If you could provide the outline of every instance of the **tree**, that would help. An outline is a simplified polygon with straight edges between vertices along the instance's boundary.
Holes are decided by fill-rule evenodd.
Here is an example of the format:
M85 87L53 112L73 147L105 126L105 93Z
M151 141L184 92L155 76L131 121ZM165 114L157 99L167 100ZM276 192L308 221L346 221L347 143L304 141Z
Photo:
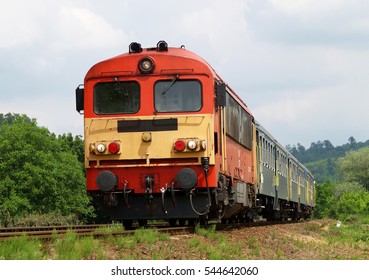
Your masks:
M76 155L78 159L82 164L84 167L84 145L82 137L78 135L74 137L71 133L60 135L59 134L58 139L61 143L61 146L63 151L70 151L75 155Z
M348 192L342 195L337 203L337 213L339 218L342 219L346 219L350 216L352 215L361 216L367 216L369 213L369 192L368 192L364 190L359 190L361 191L353 192L355 191Z
M350 136L352 137L349 137L348 141L350 146L353 147L357 144L357 143L354 137Z
M341 172L342 180L350 182L357 182L362 185L365 189L369 191L369 147L365 148L358 150L349 152L343 157L338 160L337 165L338 170Z
M302 155L304 154L306 150L304 146L302 144L298 143L297 145L297 149L299 154Z
M334 217L335 215L335 209L336 201L333 194L334 185L331 182L327 181L321 184L316 184L316 207L314 213L314 214L317 218L321 218L329 216L330 217Z
M0 113L0 126L4 124L12 124L17 118L22 117L23 119L23 121L29 122L33 121L25 115L16 114L12 113L8 113L4 115L5 114Z
M345 194L351 192L359 192L366 189L363 188L363 186L356 182L347 182L343 181L336 184L333 189L333 195L336 201L340 201L338 200Z
M333 144L328 140L324 140L324 149L329 150L333 150L334 148Z
M75 155L63 146L64 142L59 140L45 128L38 127L36 121L25 116L17 115L11 124L5 122L0 128L0 215L13 218L31 214L59 213L64 215L75 214L80 218L90 216L93 210L89 203L89 199L85 191L85 180L82 166Z

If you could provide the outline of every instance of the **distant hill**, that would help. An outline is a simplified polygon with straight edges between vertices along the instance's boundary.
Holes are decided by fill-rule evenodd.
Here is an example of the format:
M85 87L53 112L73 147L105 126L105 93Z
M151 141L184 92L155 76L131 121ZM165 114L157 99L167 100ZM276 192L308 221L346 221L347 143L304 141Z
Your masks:
M287 150L301 162L311 171L315 178L316 182L321 183L327 180L333 181L337 181L339 179L339 175L336 170L336 162L337 158L343 156L348 152L357 150L369 146L369 140L365 142L356 142L355 137L350 137L347 143L341 146L334 147L330 141L328 140L313 142L310 147L307 149L299 143L293 146L289 145L286 146Z

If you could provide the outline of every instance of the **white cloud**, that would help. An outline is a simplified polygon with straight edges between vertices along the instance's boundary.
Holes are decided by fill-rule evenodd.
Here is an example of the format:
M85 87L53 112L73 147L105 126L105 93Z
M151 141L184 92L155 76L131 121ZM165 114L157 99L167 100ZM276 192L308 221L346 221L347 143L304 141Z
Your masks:
M121 29L114 27L103 17L86 8L80 8L74 3L67 0L57 1L50 1L36 0L32 1L20 0L15 0L4 4L0 10L0 24L2 27L0 30L0 48L7 49L15 48L19 49L23 49L30 46L38 45L44 49L48 48L52 51L80 50L101 49L111 48L126 42L130 36Z
M341 10L344 4L344 0L323 0L325 1L317 0L268 0L275 9L293 17L296 17L302 20L307 20L307 19L323 17L327 15L327 14L331 14L338 10Z
M214 51L218 61L228 62L231 56L240 50L240 46L247 40L250 35L249 33L248 24L245 17L245 13L248 8L248 1L236 0L230 5L230 2L217 0L208 3L212 3L202 8L186 12L182 15L179 27L185 35L193 40L195 40L208 47L208 49Z
M40 40L42 36L40 27L37 18L40 13L37 9L37 4L32 1L25 1L13 0L1 4L0 15L0 49L10 49L32 44L36 41Z
M254 116L283 144L295 144L299 142L308 147L311 142L328 139L332 141L335 145L340 145L347 142L347 140L351 135L359 141L366 141L369 137L369 127L364 125L369 118L369 110L367 110L367 104L369 104L369 90L361 92L365 85L352 85L351 80L338 86L320 88L304 91L286 91L279 95L277 101L273 100L263 99L263 102L253 108ZM365 87L369 88L369 81Z
M271 101L265 98L263 100L263 104L253 109L253 112L256 118L260 118L263 122L265 126L271 126L276 123L282 123L286 124L291 125L295 124L301 121L301 116L305 116L309 114L313 111L315 103L316 103L315 98L311 96L311 93L300 93L293 92L289 93L286 93L276 101Z
M106 49L115 47L128 41L129 36L122 30L111 25L102 17L87 9L63 6L60 10L55 21L53 33L57 36L52 37L51 45L52 49L59 51L72 50L78 50L82 49L86 51L93 49Z

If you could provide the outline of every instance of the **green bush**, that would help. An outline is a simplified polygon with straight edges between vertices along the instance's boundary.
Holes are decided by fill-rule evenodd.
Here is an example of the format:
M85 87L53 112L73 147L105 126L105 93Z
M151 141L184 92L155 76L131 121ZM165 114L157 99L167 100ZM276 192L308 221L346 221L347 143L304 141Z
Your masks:
M62 138L58 139L45 128L39 127L34 119L30 119L26 116L15 115L11 122L3 122L0 126L0 222L3 226L14 225L16 218L34 214L40 214L55 213L67 216L74 213L81 220L94 214L85 190L85 180L83 168L76 154L64 146L68 139Z
M345 219L352 215L364 215L362 216L369 214L369 194L366 190L361 190L357 192L348 192L342 195L337 203L337 214L339 218L344 219Z

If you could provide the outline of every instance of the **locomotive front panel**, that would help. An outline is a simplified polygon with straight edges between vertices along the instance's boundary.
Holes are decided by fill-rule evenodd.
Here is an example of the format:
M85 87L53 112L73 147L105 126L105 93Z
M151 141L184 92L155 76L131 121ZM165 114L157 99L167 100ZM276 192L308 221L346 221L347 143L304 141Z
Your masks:
M153 181L152 192L159 193L161 188L170 187L176 178L181 179L181 169L190 168L196 173L196 187L206 187L204 176L203 161L207 158L209 166L214 164L214 155L212 151L213 141L213 115L197 115L195 116L184 116L159 118L147 117L137 117L121 119L86 119L85 127L86 131L86 161L88 190L100 190L105 191L129 189L133 190L135 194L141 194L146 192L146 178L151 176ZM117 180L108 178L108 170ZM210 168L208 176L213 177L212 168ZM110 187L106 187L111 179L114 182ZM185 186L181 188L193 188L194 186Z
M174 55L168 50L147 49L135 51L100 63L91 68L86 77L84 86L85 144L85 162L88 193L92 195L97 206L110 218L122 220L173 219L194 219L208 212L211 204L210 197L211 188L216 188L217 177L215 169L214 140L214 79L209 69L202 61L198 61L185 50L179 49L173 50L174 54L179 51L181 55Z

